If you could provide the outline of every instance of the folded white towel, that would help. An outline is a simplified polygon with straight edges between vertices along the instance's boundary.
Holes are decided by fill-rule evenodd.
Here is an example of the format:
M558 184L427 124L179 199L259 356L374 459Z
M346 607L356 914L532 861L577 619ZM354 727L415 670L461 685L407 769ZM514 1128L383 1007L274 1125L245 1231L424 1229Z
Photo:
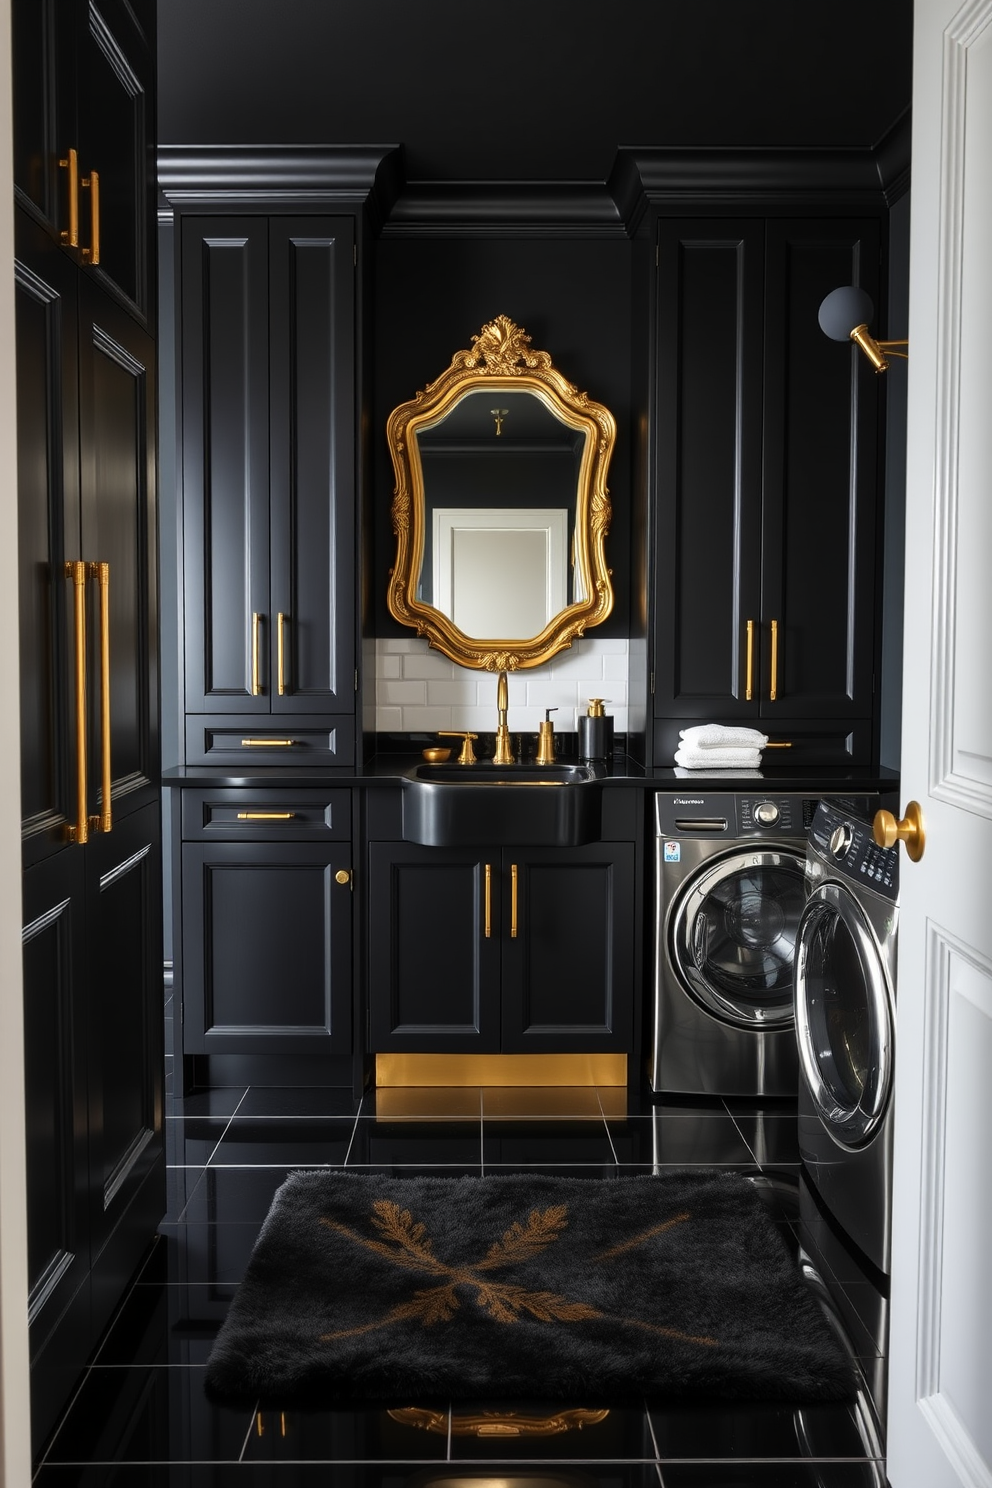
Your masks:
M736 748L763 749L768 743L768 737L757 730L741 726L724 726L717 723L692 727L681 732L680 737L685 745L693 749L706 748Z
M690 769L755 769L760 765L761 753L759 749L743 749L718 748L713 746L703 749L692 749L688 747L681 747L674 753L675 764Z

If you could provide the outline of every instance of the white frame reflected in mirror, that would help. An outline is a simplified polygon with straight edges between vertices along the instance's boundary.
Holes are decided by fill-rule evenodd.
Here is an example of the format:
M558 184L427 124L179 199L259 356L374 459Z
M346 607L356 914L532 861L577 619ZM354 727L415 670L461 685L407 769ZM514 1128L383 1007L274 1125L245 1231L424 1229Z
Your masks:
M468 637L475 639L496 636L522 640L542 632L552 618L568 604L568 510L560 509L465 508L435 508L432 535L434 604Z

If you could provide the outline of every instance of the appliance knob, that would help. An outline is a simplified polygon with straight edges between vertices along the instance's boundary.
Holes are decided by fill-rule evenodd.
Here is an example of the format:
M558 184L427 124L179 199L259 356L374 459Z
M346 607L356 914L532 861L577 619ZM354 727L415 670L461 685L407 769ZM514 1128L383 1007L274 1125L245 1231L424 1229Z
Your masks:
M853 839L853 829L848 822L837 826L831 835L829 843L829 850L835 858L842 859L846 854Z
M775 825L780 819L780 810L774 802L766 801L758 804L754 809L754 818L760 825L769 827Z

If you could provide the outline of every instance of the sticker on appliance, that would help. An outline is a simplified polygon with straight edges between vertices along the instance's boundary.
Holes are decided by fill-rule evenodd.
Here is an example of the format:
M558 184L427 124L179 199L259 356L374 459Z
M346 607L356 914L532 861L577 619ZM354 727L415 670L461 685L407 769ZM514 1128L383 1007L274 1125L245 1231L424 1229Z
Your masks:
M663 847L663 861L666 863L680 863L681 847L680 841L675 841L665 841Z

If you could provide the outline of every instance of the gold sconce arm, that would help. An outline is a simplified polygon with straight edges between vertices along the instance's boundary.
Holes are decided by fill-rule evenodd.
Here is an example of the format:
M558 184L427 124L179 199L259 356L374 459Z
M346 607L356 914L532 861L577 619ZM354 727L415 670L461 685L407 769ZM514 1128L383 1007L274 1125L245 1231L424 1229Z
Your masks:
M867 327L875 311L870 297L860 286L840 286L826 296L819 306L818 317L821 330L828 338L842 342L850 340L861 349L878 374L888 369L890 356L908 360L908 340L879 341L871 335Z

